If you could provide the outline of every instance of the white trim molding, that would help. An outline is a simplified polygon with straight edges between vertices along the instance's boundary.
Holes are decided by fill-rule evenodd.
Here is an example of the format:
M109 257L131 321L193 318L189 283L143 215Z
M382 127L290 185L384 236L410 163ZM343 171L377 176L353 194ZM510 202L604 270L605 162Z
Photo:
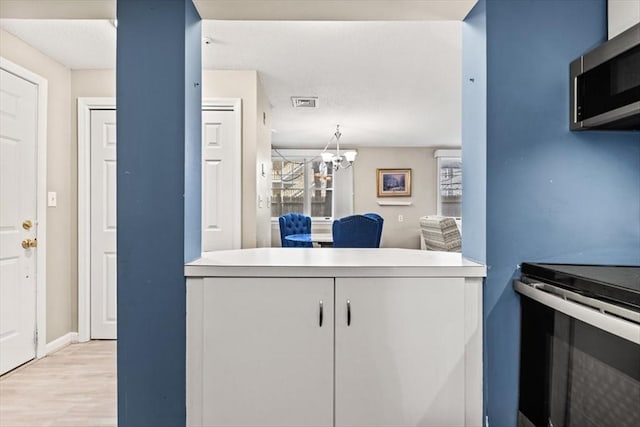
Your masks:
M378 200L377 203L380 206L410 206L414 203L411 201L382 201Z
M90 195L91 197L90 174L91 154L90 143L91 139L90 134L91 130L90 123L92 109L116 109L116 98L78 98L77 104L78 146L78 334L77 341L82 342L90 341L90 309L91 305L90 292L91 274L90 265L91 245L90 232L91 222Z
M445 157L450 157L457 158L461 157L461 150L459 149L439 149L434 151L434 158Z
M37 154L36 201L37 209L36 216L38 248L36 266L37 271L36 286L36 358L46 357L46 284L47 226L47 112L48 80L0 56L0 68L1 68L36 85L37 91L37 114L36 147Z
M74 332L70 332L46 344L46 354L50 354L70 344L78 342L78 333Z

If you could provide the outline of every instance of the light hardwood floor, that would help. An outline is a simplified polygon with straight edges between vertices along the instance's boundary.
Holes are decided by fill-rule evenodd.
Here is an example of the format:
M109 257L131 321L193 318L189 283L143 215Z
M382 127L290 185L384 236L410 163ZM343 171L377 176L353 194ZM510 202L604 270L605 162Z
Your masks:
M22 426L37 427L54 426L59 427L82 426L117 426L116 405L116 341L90 341L86 343L70 345L48 356L0 377L0 427L17 427Z

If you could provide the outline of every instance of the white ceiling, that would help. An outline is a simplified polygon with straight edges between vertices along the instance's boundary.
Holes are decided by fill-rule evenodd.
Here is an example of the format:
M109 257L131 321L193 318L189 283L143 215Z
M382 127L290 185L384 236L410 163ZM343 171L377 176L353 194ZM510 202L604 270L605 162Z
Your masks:
M213 38L213 43L203 46L203 64L205 68L228 69L258 69L272 108L273 127L276 131L271 137L277 147L324 146L335 130L335 124L341 124L342 144L354 146L460 146L461 100L461 22L317 22L289 21L285 22L205 21L202 35ZM293 109L290 96L314 96L319 98L319 109Z
M72 69L108 69L115 68L116 48L116 29L109 20L78 20L0 19L0 28L16 36L60 63Z
M211 69L254 69L258 71L272 106L273 146L290 148L323 147L335 130L336 123L341 125L343 145L352 147L369 146L425 146L452 147L460 145L461 105L461 21L203 21L202 36L213 38L213 43L203 46L203 67ZM115 63L115 29L108 20L33 20L1 19L0 27L72 69L114 68ZM292 108L290 96L318 96L320 108L313 110Z

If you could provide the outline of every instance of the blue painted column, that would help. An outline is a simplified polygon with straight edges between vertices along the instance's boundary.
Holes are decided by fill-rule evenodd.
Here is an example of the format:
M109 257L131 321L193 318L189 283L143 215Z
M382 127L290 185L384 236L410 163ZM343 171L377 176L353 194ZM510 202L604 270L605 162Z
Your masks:
M520 275L518 264L524 261L640 265L640 132L569 132L569 62L606 39L606 0L545 1L541 0L481 0L465 21L463 31L463 150L465 179L463 193L464 254L479 259L485 248L488 271L484 291L485 349L485 410L491 426L515 427L517 423L520 327L520 298L512 289L512 279ZM471 180L486 180L486 193ZM480 229L486 220L486 235ZM478 114L487 126L478 123ZM475 84L467 79L476 77Z
M467 16L462 27L462 92L463 96L462 109L462 129L463 195L462 216L464 223L463 253L465 257L481 263L486 263L486 188L487 182L486 159L487 135L487 88L486 5L484 1L480 1Z
M117 206L118 354L118 425L123 426L179 426L185 424L185 326L186 305L184 263L198 256L200 249L200 206L201 40L200 19L191 0L118 0L117 63Z

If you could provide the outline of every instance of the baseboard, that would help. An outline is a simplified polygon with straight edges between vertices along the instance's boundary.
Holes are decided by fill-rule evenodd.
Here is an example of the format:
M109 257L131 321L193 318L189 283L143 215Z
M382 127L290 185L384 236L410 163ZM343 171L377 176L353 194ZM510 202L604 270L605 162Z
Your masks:
M46 344L46 355L56 351L69 344L78 342L78 332L70 332Z

